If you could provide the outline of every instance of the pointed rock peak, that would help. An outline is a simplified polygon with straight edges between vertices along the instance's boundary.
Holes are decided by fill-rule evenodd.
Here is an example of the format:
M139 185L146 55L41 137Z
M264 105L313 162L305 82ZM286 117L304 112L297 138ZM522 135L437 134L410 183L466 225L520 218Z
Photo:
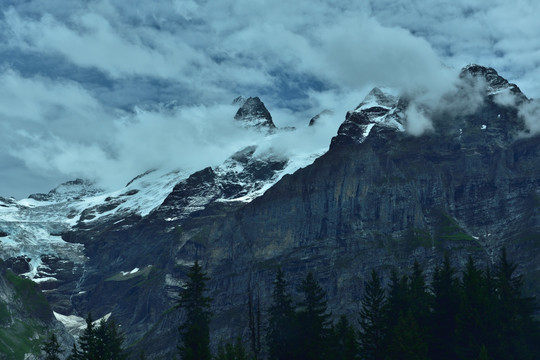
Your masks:
M309 126L313 126L314 125L318 122L321 117L332 115L334 114L334 112L330 110L326 109L312 118L311 119L309 123Z
M368 94L365 98L358 106L354 111L359 111L375 107L392 108L396 106L398 102L399 98L397 91L393 89L374 87Z
M470 64L463 68L460 75L460 78L464 78L471 77L475 79L481 78L486 82L487 90L488 95L492 95L497 94L503 91L507 90L515 94L519 94L524 96L519 88L514 83L509 83L506 79L499 75L495 69L475 64Z
M234 100L235 103L238 99L238 104L242 104L238 110L235 116L235 120L240 120L245 122L250 125L258 127L267 127L273 129L275 128L271 115L259 97L250 97L244 100L240 97Z

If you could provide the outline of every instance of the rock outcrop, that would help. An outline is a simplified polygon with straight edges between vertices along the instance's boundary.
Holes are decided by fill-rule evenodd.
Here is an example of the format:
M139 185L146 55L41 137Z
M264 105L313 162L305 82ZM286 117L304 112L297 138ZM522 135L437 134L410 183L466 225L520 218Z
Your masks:
M272 121L272 117L270 113L267 109L264 104L259 97L250 97L244 100L242 98L235 100L236 105L241 103L241 106L238 110L234 118L239 121L245 122L249 126L254 126L260 128L276 129L276 127Z
M55 258L42 258L41 262L66 271L55 271L57 275L77 274L77 280L47 293L54 306L72 310L83 315L90 311L98 318L111 312L127 334L126 342L133 345L133 350L143 349L151 359L171 358L176 349L178 331L183 314L175 308L189 266L198 259L212 277L209 286L213 300L212 343L246 334L250 291L256 295L263 309L268 306L276 269L282 267L291 284L296 284L311 270L328 294L329 308L335 315L346 314L353 318L357 315L364 284L372 269L379 271L386 283L392 268L407 270L416 258L429 274L446 252L458 268L471 256L481 265L491 265L503 245L524 276L527 292L540 295L537 265L540 259L540 136L524 132L527 126L520 114L519 106L529 101L516 86L507 82L492 69L474 65L463 69L461 85L434 104L421 103L411 95L403 95L387 89L374 89L357 108L349 112L326 153L310 165L281 178L289 162L279 157L256 157L256 146L242 149L220 166L200 170L175 182L161 204L147 213L114 212L144 192L129 193L137 184L75 215L76 225L61 235L70 244L83 244L85 259L72 269ZM258 98L238 99L239 110L236 119L267 128L275 127L268 111ZM429 122L428 131L412 136L409 130L415 107ZM12 267L25 271L25 257L12 260ZM6 208L19 206L11 200L0 198L0 205ZM0 224L9 239L15 230Z

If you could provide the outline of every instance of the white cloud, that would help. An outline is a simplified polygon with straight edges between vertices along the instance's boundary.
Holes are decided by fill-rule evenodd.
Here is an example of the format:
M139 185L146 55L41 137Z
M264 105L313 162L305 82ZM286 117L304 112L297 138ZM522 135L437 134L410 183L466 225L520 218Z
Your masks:
M273 1L271 5L261 0L216 1L178 0L137 1L109 0L87 1L32 0L24 2L10 1L0 20L0 34L4 41L0 51L5 53L0 74L0 104L2 153L15 155L37 174L94 177L111 184L157 164L195 167L218 162L237 145L245 144L258 136L235 128L231 119L235 110L227 105L237 95L261 96L278 125L299 127L323 109L335 110L319 127L275 137L268 146L288 151L303 151L310 146L321 146L334 135L346 112L356 106L372 86L389 86L416 96L409 110L409 132L419 134L430 129L429 103L461 111L472 111L481 101L474 90L461 98L440 96L455 89L456 71L468 62L491 66L522 88L527 96L539 95L540 55L537 44L540 29L537 25L540 3L526 0L485 2L459 0L438 4L425 0L404 3L393 0L380 0L367 2L323 0ZM537 111L532 105L521 112L531 130L537 129L533 114ZM124 109L139 105L147 111L131 114L112 108L111 103ZM148 105L175 100L179 106L173 110ZM294 137L299 134L307 141L295 144ZM496 98L501 104L512 100L501 95ZM121 175L108 178L105 173Z
M527 102L521 105L519 110L519 114L523 119L525 123L526 127L529 132L524 135L528 136L532 136L540 134L540 100L532 100L534 101Z
M506 90L495 94L495 95L493 99L496 104L503 106L516 106L516 102L517 100L515 95L508 90Z
M430 119L413 103L409 105L405 113L406 117L406 131L410 134L414 136L419 136L423 134L427 131L433 131L433 125Z
M14 36L11 40L12 44L35 51L41 51L61 54L75 64L82 67L95 67L114 77L120 77L136 75L149 76L155 76L165 78L180 78L182 73L193 69L197 66L204 67L207 60L205 55L195 50L184 42L175 40L168 34L149 29L142 29L139 33L131 34L121 33L116 30L108 20L99 14L91 13L74 16L70 19L75 25L70 26L59 21L49 14L45 14L38 20L27 19L21 18L13 9L5 13L7 24L10 28Z
M537 24L540 13L540 3L533 0L517 0L510 2L502 0L490 1L482 1L458 0L440 3L427 0L419 0L405 4L392 0L370 0L371 13L384 25L402 27L427 40L448 65L460 67L471 62L492 67L509 80L519 85L528 97L538 97L540 93L540 86L533 75L538 74L540 55L536 41L540 36L540 28Z

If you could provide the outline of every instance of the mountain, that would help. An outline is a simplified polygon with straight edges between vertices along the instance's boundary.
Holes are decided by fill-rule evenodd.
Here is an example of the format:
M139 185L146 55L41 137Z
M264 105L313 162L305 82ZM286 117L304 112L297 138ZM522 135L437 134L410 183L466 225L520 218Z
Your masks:
M67 182L45 194L33 194L22 200L0 198L0 256L12 272L37 283L52 305L57 319L61 321L72 331L72 326L79 326L88 311L101 317L111 313L122 320L123 312L133 315L131 299L116 304L119 298L127 296L123 291L132 291L141 281L160 271L170 259L163 256L163 252L171 246L168 242L175 237L181 224L206 212L226 213L241 206L262 194L283 176L311 163L321 153L303 154L291 158L262 149L255 143L232 154L223 164L191 173L181 170L150 170L136 177L120 190L107 192L82 179ZM290 129L279 130L272 122L270 114L259 98L236 99L240 107L235 117L240 126L256 128L270 138ZM168 276L163 283L156 284L167 288L166 295L158 290L155 305L168 307L179 291L179 282ZM138 340L149 329L136 317L135 322L139 330L129 331L128 340ZM118 311L110 311L109 306L116 308L126 306ZM143 322L150 323L151 319L144 318Z
M259 97L250 97L246 99L240 97L234 100L233 104L240 105L240 107L234 117L234 119L243 123L248 126L252 126L266 128L270 130L276 128L272 120L271 115Z
M23 358L25 353L36 353L51 330L55 332L59 341L65 347L70 347L73 342L72 338L65 330L63 326L54 319L53 313L44 295L39 290L36 284L30 280L20 278L8 269L4 262L0 260L0 359Z
M446 252L456 266L461 267L470 255L483 265L492 263L503 245L518 264L530 294L540 294L537 265L540 261L540 137L529 132L520 109L530 102L517 86L509 83L492 69L472 64L462 70L457 88L438 99L375 87L354 110L349 111L327 151L293 158L260 150L257 144L239 150L221 165L191 172L154 170L141 175L117 192L106 193L81 180L67 183L45 195L35 195L23 200L0 199L0 255L13 271L36 280L57 314L84 316L90 310L97 318L111 313L124 330L134 352L144 349L151 358L168 358L175 350L182 313L173 310L188 267L197 259L209 272L214 315L212 323L213 342L246 334L249 290L254 289L264 309L268 304L276 269L281 266L291 283L298 284L309 269L328 293L331 312L356 317L364 283L373 268L380 272L387 283L391 268L408 269L416 258L429 273ZM279 133L260 98L236 99L239 110L234 118L244 126L254 126L270 137Z

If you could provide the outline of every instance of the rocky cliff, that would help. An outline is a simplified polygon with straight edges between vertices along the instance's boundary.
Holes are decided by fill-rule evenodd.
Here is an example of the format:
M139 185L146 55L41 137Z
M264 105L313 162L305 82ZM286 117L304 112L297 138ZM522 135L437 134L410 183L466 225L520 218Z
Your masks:
M54 318L53 313L44 295L39 290L36 284L30 280L19 277L9 270L4 262L0 259L0 359L35 359L39 358L42 342L54 331L63 346L68 347L72 345L72 340L63 325Z
M407 130L412 114L408 112L414 99L375 89L356 110L349 112L327 152L311 165L285 177L260 197L230 213L203 212L183 224L176 243L171 248L172 260L167 269L181 280L187 264L198 258L203 260L212 278L211 285L215 315L213 322L214 339L246 335L249 289L255 289L263 305L267 306L276 269L281 266L292 283L297 283L311 270L328 293L329 305L334 314L356 315L365 280L373 268L379 271L387 282L391 268L408 269L414 260L419 260L429 274L446 252L459 268L471 254L480 264L489 265L494 261L501 247L505 246L524 276L529 293L540 294L537 265L540 261L540 137L529 135L518 107L529 100L512 84L501 78L493 69L471 66L462 71L463 85L441 101L442 105L426 109L424 114L433 122L422 135L413 136ZM470 107L455 106L461 98L475 95L479 100ZM500 92L507 92L515 98L511 105L499 98ZM164 335L157 328L148 335L150 340ZM154 348L157 354L163 349L164 342Z
M212 324L213 342L246 334L249 292L267 307L276 269L281 266L291 283L296 284L311 270L328 294L329 305L334 314L356 316L365 280L373 268L379 271L386 282L391 268L408 269L417 258L429 273L447 252L456 266L461 266L470 254L481 264L490 265L503 245L525 276L527 292L540 295L538 276L540 257L540 138L529 130L520 109L530 102L517 86L509 83L492 69L474 65L465 68L456 89L430 103L425 97L375 88L355 110L348 112L327 152L312 163L291 174L289 160L278 156L256 157L254 146L241 150L219 167L208 168L178 179L169 187L159 206L148 212L128 211L127 204L145 191L136 181L115 195L99 198L92 207L66 212L75 218L73 227L61 232L66 245L84 247L84 260L71 259L72 278L57 283L47 294L53 307L84 316L89 310L98 318L111 312L125 332L135 354L143 348L152 359L169 358L175 350L182 313L175 309L178 292L184 281L187 269L197 258L204 265L212 279L209 284L215 313ZM274 131L270 114L258 98L238 99L237 120L251 121ZM66 268L59 259L53 268ZM14 263L24 266L28 262L23 258Z

